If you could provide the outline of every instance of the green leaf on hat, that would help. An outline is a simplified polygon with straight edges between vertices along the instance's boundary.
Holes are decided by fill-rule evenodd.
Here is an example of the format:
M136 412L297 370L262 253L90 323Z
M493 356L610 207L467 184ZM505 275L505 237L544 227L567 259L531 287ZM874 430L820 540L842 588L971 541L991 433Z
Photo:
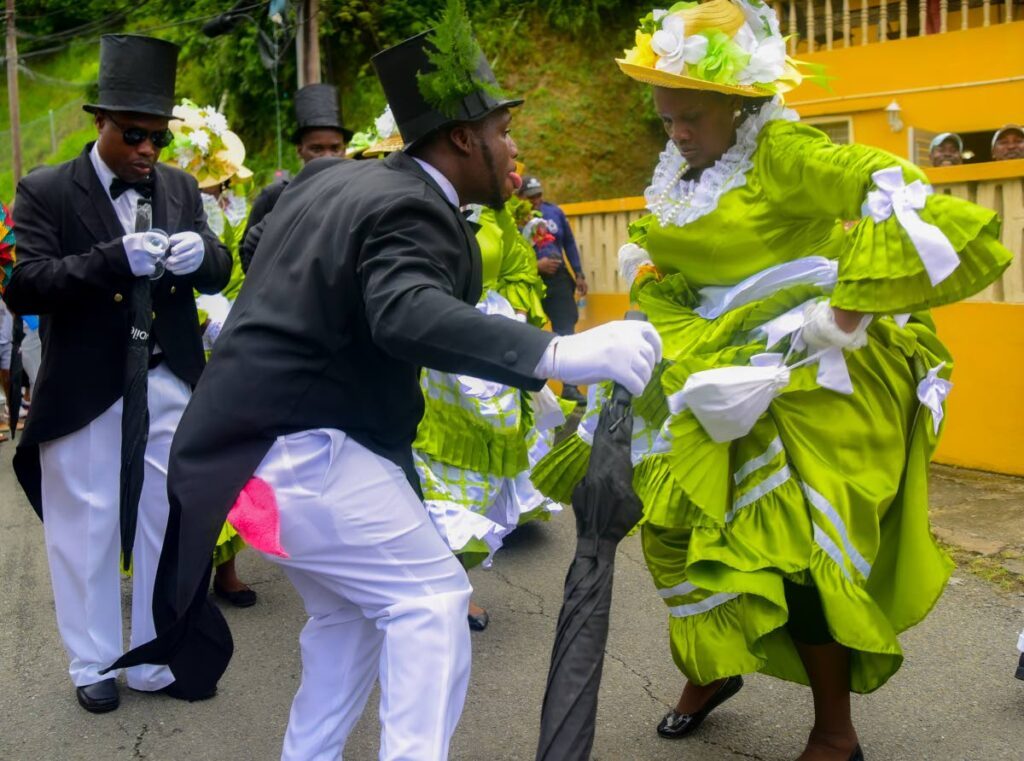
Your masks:
M436 69L427 73L419 72L416 77L420 92L429 105L449 118L457 116L460 103L466 97L481 90L497 99L504 97L502 91L492 83L478 78L475 72L481 51L473 36L471 23L462 0L448 0L446 7L427 39L429 46L426 51L427 58Z

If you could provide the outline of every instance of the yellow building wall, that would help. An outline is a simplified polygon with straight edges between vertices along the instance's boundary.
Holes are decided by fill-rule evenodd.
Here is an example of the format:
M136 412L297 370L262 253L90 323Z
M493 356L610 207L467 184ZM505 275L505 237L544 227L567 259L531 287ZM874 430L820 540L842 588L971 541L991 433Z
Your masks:
M1024 305L964 302L932 311L939 335L954 356L953 388L946 405L946 426L934 459L941 463L995 472L1024 476ZM627 294L588 294L586 307L581 314L581 328L621 318L629 306Z
M836 115L853 117L853 141L879 147L908 158L908 127L937 131L966 132L992 130L1008 122L1024 123L1024 20L984 27L811 53L799 53L800 59L824 65L832 79L830 92L808 81L787 96L787 102L805 118ZM890 129L884 108L894 99L900 104L904 129L896 133Z

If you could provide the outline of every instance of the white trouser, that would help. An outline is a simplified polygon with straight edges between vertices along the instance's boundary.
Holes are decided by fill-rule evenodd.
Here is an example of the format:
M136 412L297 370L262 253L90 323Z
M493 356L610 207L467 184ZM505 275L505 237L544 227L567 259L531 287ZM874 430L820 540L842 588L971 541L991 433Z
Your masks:
M70 661L69 672L75 686L83 686L114 676L98 674L123 653L120 582L119 485L122 399L82 429L40 445L44 531L59 630ZM149 435L132 562L133 589L130 645L135 648L156 636L152 612L152 591L168 517L166 478L171 440L190 396L189 387L162 363L148 375ZM141 665L126 670L129 687L150 692L167 686L175 680L167 666Z
M399 466L371 452L338 430L313 430L278 438L256 473L273 487L279 507L282 545L289 559L264 555L282 567L301 596L310 617L301 634L302 679L291 710L282 756L283 761L337 761L378 677L381 685L380 718L382 726L381 761L443 761L461 713L469 680L471 650L467 616L471 588L465 572L435 531L423 506Z

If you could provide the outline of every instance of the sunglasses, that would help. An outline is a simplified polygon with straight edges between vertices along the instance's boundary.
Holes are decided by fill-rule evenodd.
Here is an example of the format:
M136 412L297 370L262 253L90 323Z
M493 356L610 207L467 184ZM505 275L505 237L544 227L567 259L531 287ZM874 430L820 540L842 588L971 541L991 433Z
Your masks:
M170 129L165 128L161 130L149 131L140 127L123 127L107 112L106 117L121 131L123 140L126 145L133 146L139 145L148 139L152 143L154 147L162 149L170 145L173 140L173 134Z

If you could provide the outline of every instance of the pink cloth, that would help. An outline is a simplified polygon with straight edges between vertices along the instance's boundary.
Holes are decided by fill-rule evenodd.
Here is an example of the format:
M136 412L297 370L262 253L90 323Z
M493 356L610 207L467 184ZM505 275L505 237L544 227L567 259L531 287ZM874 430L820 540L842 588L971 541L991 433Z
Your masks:
M290 557L280 544L280 519L278 507L273 489L267 482L258 477L253 477L243 488L227 516L228 521L248 545L262 552L284 558Z

